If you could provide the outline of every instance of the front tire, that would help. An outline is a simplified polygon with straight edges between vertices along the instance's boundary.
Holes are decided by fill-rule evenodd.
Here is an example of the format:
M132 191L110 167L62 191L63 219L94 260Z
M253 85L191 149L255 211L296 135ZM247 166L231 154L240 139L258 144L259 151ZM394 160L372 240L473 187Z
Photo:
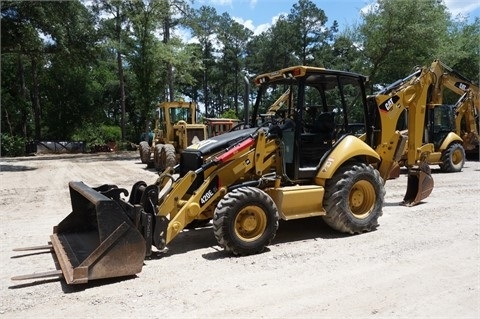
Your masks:
M150 147L148 143L149 142L143 141L139 143L139 148L141 163L143 164L147 164L149 163L151 154L150 153Z
M265 248L274 239L278 226L278 209L270 196L260 189L252 187L241 187L226 194L219 202L214 213L213 224L214 234L220 246L236 255L249 255L262 252Z
M385 192L383 181L378 171L371 166L363 163L355 163L345 165L338 170L331 179L326 182L325 189L324 206L327 213L323 218L326 223L332 228L341 232L353 234L365 232L375 229L378 225L378 219L382 214Z
M443 151L441 158L442 163L440 167L443 172L460 172L463 168L465 161L465 151L463 147L460 143L451 143L447 149Z

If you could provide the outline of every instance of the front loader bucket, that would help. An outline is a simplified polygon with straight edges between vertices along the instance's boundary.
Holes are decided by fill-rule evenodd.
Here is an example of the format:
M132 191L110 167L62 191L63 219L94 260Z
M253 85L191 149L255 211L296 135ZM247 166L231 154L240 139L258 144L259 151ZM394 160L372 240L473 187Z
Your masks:
M406 193L403 200L402 205L409 206L413 206L430 195L432 191L434 186L434 182L431 173L430 167L426 163L422 163L417 170L409 169L408 176L407 192Z
M107 197L98 191L80 182L70 182L69 186L72 206L72 212L54 228L51 237L51 242L60 265L65 279L68 284L76 284L85 283L90 280L133 275L140 272L142 268L146 249L145 240L130 217L126 214L119 201Z

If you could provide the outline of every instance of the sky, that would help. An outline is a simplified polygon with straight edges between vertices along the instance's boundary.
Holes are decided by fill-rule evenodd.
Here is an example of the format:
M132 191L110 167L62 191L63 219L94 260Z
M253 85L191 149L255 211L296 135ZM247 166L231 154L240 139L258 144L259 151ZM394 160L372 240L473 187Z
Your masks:
M226 12L236 21L244 25L255 33L256 35L268 29L280 14L288 14L296 0L195 0L194 7L198 7L205 5L214 7L219 15ZM316 6L324 11L328 19L326 26L331 26L334 20L338 20L340 31L347 26L352 26L356 23L361 22L360 15L361 10L366 10L372 4L373 0L311 0ZM480 17L480 0L443 0L453 17L457 17L459 14L464 17L468 16L468 22L472 23L475 17Z

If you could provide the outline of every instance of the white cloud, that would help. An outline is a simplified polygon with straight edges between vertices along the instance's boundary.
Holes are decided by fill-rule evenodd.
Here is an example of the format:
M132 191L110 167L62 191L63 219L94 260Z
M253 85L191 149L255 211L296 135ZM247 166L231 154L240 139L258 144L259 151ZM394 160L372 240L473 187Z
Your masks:
M457 16L465 17L475 10L480 9L480 0L443 0L447 10L451 13L453 17L459 17ZM361 13L365 14L375 9L378 5L376 1L374 1L361 8L360 11Z
M261 24L256 27L254 31L254 35L258 35L264 32L270 28L271 26L272 25L267 23L265 24Z
M278 20L282 15L286 15L285 13L281 13L271 18L271 23L266 23L255 26L252 20L248 19L249 20L244 20L243 18L239 17L232 17L232 19L245 27L250 30L255 34L253 35L258 35L265 31L278 21ZM257 0L252 0L255 1Z
M199 42L198 38L194 37L193 38L191 32L189 29L183 28L174 28L173 30L173 34L174 36L179 38L182 39L183 42L190 43L199 43Z
M254 28L253 21L251 20L244 20L243 18L237 17L232 17L233 20L238 23L253 31L255 27Z
M260 24L262 25L255 26L252 20L248 19L249 20L244 20L243 18L237 17L232 17L233 20L242 25L246 28L250 30L255 34L253 35L257 35L267 30L271 25L270 23Z
M231 6L232 4L232 0L210 0L210 5L217 6L215 5L222 6Z
M360 9L360 13L364 14L368 14L368 13L377 9L378 5L376 1L374 2L370 2L372 3L368 4Z
M480 1L478 0L444 0L444 2L452 16L454 17L461 16L465 17L469 15L469 14L477 9L480 9Z

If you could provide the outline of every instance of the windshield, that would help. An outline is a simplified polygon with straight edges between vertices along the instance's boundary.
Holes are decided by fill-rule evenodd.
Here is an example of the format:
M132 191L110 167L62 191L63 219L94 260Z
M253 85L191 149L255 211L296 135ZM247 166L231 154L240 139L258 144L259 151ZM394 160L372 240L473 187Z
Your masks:
M258 92L253 114L254 126L260 126L264 123L280 117L293 119L297 125L301 125L304 132L315 130L315 126L322 122L319 118L326 118L325 114L329 115L330 126L335 126L338 131L349 132L349 124L358 131L358 125L364 123L364 103L362 91L362 87L358 78L334 73L314 73L298 79L282 79L261 85Z
M180 121L186 121L187 123L191 123L191 112L189 108L170 108L169 111L170 117L170 121L173 125L174 124Z

